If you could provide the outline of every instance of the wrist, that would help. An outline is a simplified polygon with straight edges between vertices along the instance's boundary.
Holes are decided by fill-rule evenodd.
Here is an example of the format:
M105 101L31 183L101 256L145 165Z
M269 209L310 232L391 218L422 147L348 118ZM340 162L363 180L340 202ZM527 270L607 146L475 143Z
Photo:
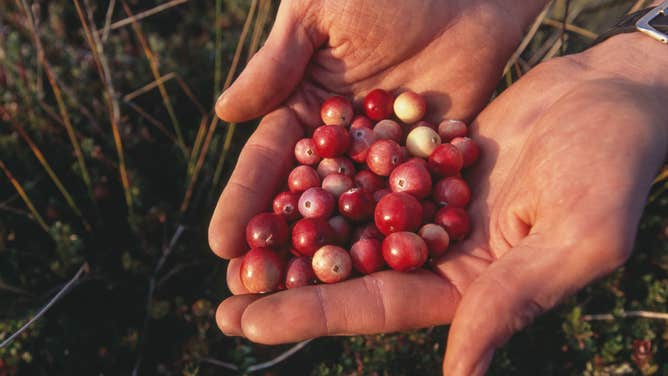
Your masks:
M665 105L665 100L668 96L668 75L666 71L668 64L668 45L663 44L639 32L632 32L615 35L595 46L581 53L569 56L588 71L588 78L594 80L607 80L621 83L630 90L643 108L651 125L650 129L657 140L662 140L664 160L668 155L668 109Z
M666 71L668 64L668 45L663 44L639 32L633 32L616 35L593 47L581 53L574 56L579 62L601 73L613 75L617 78L627 80L635 84L640 85L652 91L654 95L666 97L668 93L668 75Z

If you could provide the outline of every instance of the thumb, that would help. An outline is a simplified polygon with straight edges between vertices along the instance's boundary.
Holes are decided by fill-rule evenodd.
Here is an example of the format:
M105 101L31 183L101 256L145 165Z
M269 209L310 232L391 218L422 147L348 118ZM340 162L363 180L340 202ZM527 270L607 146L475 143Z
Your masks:
M608 273L623 262L622 256L614 254L612 250L602 248L599 243L584 241L550 246L550 242L539 235L530 235L496 261L465 289L450 329L443 367L444 375L483 375L489 366L496 348L501 346L515 333L531 323L536 317L554 306L565 297L574 293L592 280Z
M281 2L275 22L265 44L253 57L236 81L218 98L215 109L217 114L221 119L231 122L241 122L264 115L275 108L288 97L301 80L307 65L315 49L325 41L325 37L317 32L315 21L306 24L304 20L309 18L303 15L306 11L300 2Z

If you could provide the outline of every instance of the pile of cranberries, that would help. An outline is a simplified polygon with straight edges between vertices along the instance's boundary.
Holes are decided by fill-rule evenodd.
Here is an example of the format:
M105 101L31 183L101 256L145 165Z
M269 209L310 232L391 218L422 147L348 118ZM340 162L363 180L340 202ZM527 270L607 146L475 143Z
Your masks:
M250 251L245 255L241 267L241 282L252 293L262 293L320 283L335 283L349 278L353 272L367 274L383 270L386 266L399 271L411 271L444 254L451 242L463 239L470 231L469 217L465 209L471 197L470 188L459 173L478 159L479 148L467 135L467 127L462 121L446 120L435 126L422 120L426 111L425 99L410 90L395 97L380 88L370 92L363 100L364 115L355 116L352 103L342 96L331 97L322 104L321 117L324 124L314 130L312 136L298 141L293 149L298 165L289 173L286 191L277 194L273 202L273 212L259 213L247 223L246 236Z

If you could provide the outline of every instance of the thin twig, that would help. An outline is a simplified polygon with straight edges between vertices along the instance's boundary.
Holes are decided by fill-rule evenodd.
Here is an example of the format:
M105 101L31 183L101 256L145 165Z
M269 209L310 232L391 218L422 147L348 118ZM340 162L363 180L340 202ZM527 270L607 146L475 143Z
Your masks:
M57 104L71 144L74 150L82 177L88 189L90 197L92 197L92 188L90 176L87 169L84 156L78 140L76 136L59 87L55 80L55 76L47 59L46 59L39 35L35 27L31 10L26 0L20 0L27 18L29 30L32 35L39 62L42 65L54 94Z
M598 36L597 34L591 31L564 21L559 21L547 18L543 20L543 24L556 28L560 28L564 27L566 31L567 30L578 34L588 39L595 40Z
M33 324L37 320L47 312L52 306L66 295L79 280L83 274L89 272L90 268L87 262L85 262L71 280L66 284L62 288L58 293L27 322L19 329L0 344L0 349L5 347L11 343L16 338Z
M158 261L149 281L145 310L145 314L143 328L138 348L138 355L132 371L133 376L137 375L143 359L143 350L147 342L148 332L150 320L150 314L153 303L153 296L155 289L157 276L185 229L185 226L179 225L171 239L171 240L167 247Z
M2 203L0 203L0 210L2 210L18 215L24 216L32 220L31 213L27 211L9 206Z
M231 363L222 361L212 358L203 358L199 360L203 363L206 363L224 368L228 369L229 370L238 371L239 369L237 366Z
M599 320L610 321L615 319L619 317L623 318L636 317L652 319L668 320L668 313L655 312L638 310L636 311L622 311L617 314L588 314L582 316L582 320L587 321L594 321Z
M221 88L220 87L222 79L222 61L223 55L222 50L223 28L221 27L222 9L222 0L216 0L215 7L215 38L214 49L215 53L214 68L214 78L213 99L214 103L220 92Z
M164 104L175 131L178 142L177 144L182 151L185 158L188 156L188 150L185 143L180 124L173 108L170 97L164 85L158 81L161 76L159 69L157 60L152 51L142 30L141 26L136 19L131 20L133 30L141 46L148 61L154 79L158 84L158 88ZM119 0L126 14L130 17L132 17L133 13L125 0Z
M90 225L85 218L69 192L65 187L61 180L55 172L39 148L25 131L21 125L13 121L12 122L14 129L18 132L22 139L26 142L36 158L42 166L65 199L67 203L77 216L79 216L84 226L87 230L91 229Z
M7 284L1 280L0 281L0 290L8 291L16 294L23 295L28 295L28 296L32 295L31 293L27 291L17 287L10 285Z
M633 6L631 7L627 13L629 14L637 11L643 8L643 7L646 2L646 0L637 0Z
M114 9L115 9L115 0L110 0L106 14L105 19L105 23L102 32L102 42L106 42L109 36L110 27Z
M82 9L78 0L73 0L81 23L83 27L85 36L94 58L98 73L106 90L105 97L113 136L119 162L119 173L124 192L126 204L130 217L133 217L133 210L131 190L125 160L125 156L119 128L120 112L120 107L116 97L109 67L102 44L97 33L92 33L87 22ZM91 8L88 0L84 0L84 4L87 9L87 16L92 25L93 16Z
M182 78L177 72L176 75L176 80L179 85L184 93L191 101L197 108L201 115L206 115L207 113L203 106L196 97L193 93L190 87Z
M193 145L189 159L187 169L187 177L190 178L194 170L197 159L207 127L206 127L208 119L208 116L203 116L200 122L196 136Z
M265 27L265 24L271 9L271 0L260 0L258 15L257 19L255 23L251 38L251 43L250 43L247 55L247 63L258 50L260 41Z
M209 149L210 144L218 124L218 118L214 115L207 131L202 148L196 163L192 176L190 180L180 208L180 213L185 213L187 210L201 169ZM237 68L241 53L243 49L257 5L258 0L252 0L249 12L246 19L236 47L235 53L224 84L223 91L230 85Z
M568 39L568 34L564 34L563 38L559 38L556 42L552 47L543 57L541 61L546 61L550 59L560 52L561 46L565 43L561 41L567 41Z
M245 371L249 373L260 371L274 366L284 361L302 349L312 341L312 338L298 343L276 357L268 361L249 366ZM200 362L206 363L236 371L241 370L240 367L228 362L226 362L211 358L201 358Z
M130 93L126 94L123 98L124 101L130 101L152 90L162 84L174 78L184 93L197 108L201 115L205 115L206 111L203 106L194 95L191 89L181 77L176 72L170 72L147 84L140 88L135 90Z
M168 131L164 124L152 116L139 106L131 101L125 101L126 104L149 122L154 125L166 136L173 142L176 144L177 143L176 139L173 134Z
M174 72L170 72L147 84L123 96L123 101L130 101L148 92L162 84L176 77L176 75Z
M2 169L4 173L16 190L32 214L34 218L45 232L49 233L49 229L41 215L39 213L21 185L14 177L13 175L6 166L4 162L0 159L0 169Z
M658 183L664 180L668 179L668 166L664 166L662 170L657 176L653 182L653 185Z
M108 29L113 30L123 27L132 23L138 21L156 14L173 7L180 5L189 1L190 0L172 0L172 1L162 4L150 9L128 17L122 20L112 23Z
M307 345L312 341L311 339L300 342L275 358L269 361L254 365L247 368L247 372L254 372L275 366L277 364L287 359L299 351Z
M265 26L271 7L271 2L268 0L261 0L259 5L260 9L255 23L253 32L251 36L251 43L249 47L246 63L248 63L252 57L257 51L259 47L259 42L263 33ZM211 193L218 191L218 186L222 173L223 167L230 149L233 136L236 130L236 123L230 123L227 128L224 141L223 148L216 166L212 180L212 189Z
M521 55L526 48L529 44L540 27L544 18L546 17L552 4L550 0L539 15L534 22L522 41L507 63L503 71L504 76L508 72L510 68Z

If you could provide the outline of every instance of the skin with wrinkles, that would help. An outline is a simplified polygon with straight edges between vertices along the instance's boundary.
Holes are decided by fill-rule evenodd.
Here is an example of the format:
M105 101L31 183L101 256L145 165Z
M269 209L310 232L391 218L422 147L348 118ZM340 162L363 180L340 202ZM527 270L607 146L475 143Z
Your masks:
M264 296L249 295L239 282L239 256L243 254L243 228L251 216L266 209L290 170L293 146L303 135L304 128L316 126L320 99L332 92L361 98L372 87L407 87L419 93L428 89L427 100L443 103L431 116L470 119L484 103L509 52L491 51L466 39L477 31L457 2L452 2L459 13L437 28L425 27L427 38L401 24L407 14L413 24L422 24L414 10L402 9L404 16L393 25L405 41L392 57L382 42L367 50L361 43L347 49L336 23L346 18L386 19L385 7L369 8L370 2L360 2L362 11L340 10L341 17L319 19L298 1L283 2L267 45L219 102L218 114L226 120L237 121L269 112L246 145L212 218L209 235L213 251L228 259L228 286L235 295L220 304L215 318L223 332L267 344L287 343L320 336L377 333L452 323L443 368L447 375L483 375L496 348L537 316L588 283L618 267L628 257L642 208L653 178L668 150L668 113L660 99L668 96L668 83L664 73L651 70L668 64L665 47L641 35L619 35L584 53L541 64L492 102L473 122L469 133L481 146L480 159L468 178L474 190L469 207L473 231L468 239L451 247L435 264L434 272L425 270L408 273L384 271L332 285L309 286ZM358 62L364 59L391 64L377 71ZM321 30L328 30L331 48L318 45ZM352 8L354 2L312 2L314 8L345 4ZM429 48L417 51L404 46L421 46L425 40ZM370 23L371 41L380 23ZM477 2L471 2L470 11L482 9ZM475 78L466 73L472 64ZM256 167L274 165L270 171ZM391 40L393 30L385 30ZM296 25L297 15L304 21ZM479 77L494 77L487 82Z

